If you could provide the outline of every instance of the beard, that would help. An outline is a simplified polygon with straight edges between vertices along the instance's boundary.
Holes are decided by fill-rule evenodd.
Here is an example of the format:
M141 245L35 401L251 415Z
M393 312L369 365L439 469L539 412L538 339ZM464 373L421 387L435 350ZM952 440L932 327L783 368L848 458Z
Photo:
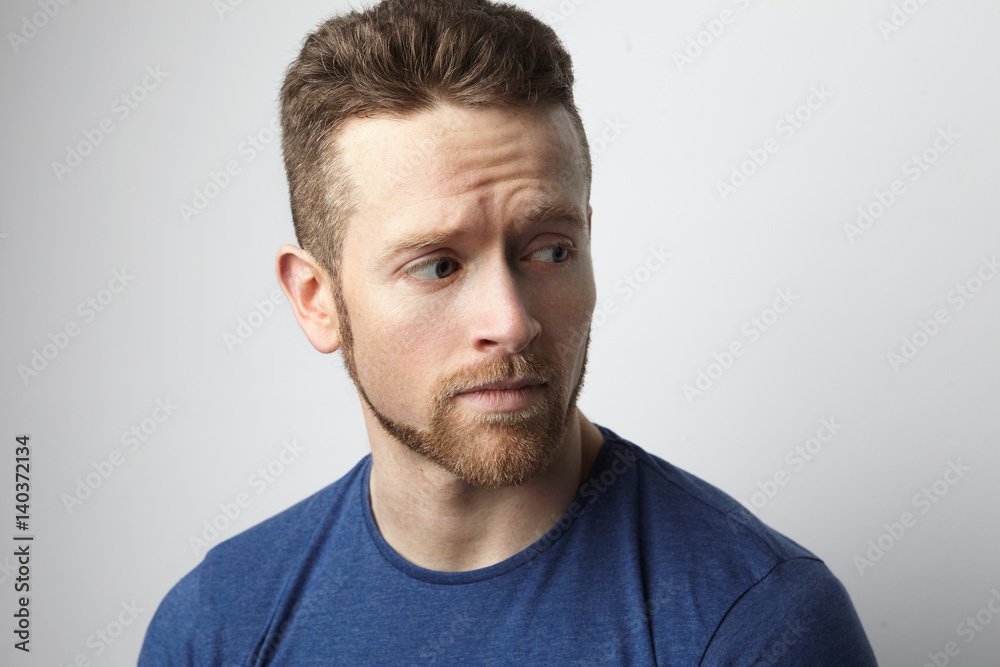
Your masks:
M555 457L567 428L576 411L576 402L584 380L590 338L589 331L584 346L584 356L579 378L572 390L568 391L568 372L557 359L532 353L523 353L493 358L477 366L452 373L437 380L433 386L429 426L423 429L395 420L376 407L361 382L355 360L353 336L341 293L335 297L341 328L341 348L345 367L360 395L384 430L396 440L472 486L492 488L521 485L547 469ZM483 384L524 378L535 383L544 383L536 400L526 408L500 412L463 412L455 398L458 394Z

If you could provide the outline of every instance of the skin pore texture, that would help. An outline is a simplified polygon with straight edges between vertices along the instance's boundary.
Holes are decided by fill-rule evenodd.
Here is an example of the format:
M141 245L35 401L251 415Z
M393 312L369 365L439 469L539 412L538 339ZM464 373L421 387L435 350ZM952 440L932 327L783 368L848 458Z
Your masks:
M585 371L590 324L596 298L590 248L590 208L578 137L567 112L558 105L526 108L458 106L442 102L430 109L399 116L381 114L348 120L339 138L360 203L349 221L340 268L342 300L338 303L330 276L309 253L293 245L281 246L276 267L279 280L308 339L319 352L342 350L346 367L358 391L372 451L370 502L377 525L386 542L407 561L431 570L455 572L484 568L517 554L550 529L573 501L602 444L603 435L575 406Z

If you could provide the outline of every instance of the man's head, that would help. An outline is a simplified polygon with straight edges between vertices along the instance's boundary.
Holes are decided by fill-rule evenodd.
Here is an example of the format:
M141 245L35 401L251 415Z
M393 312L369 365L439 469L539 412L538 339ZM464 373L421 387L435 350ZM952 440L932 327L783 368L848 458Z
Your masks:
M296 234L305 252L281 249L277 269L307 336L320 351L343 350L345 366L372 415L390 435L473 485L494 486L522 483L547 467L575 409L576 396L582 383L595 294L590 256L590 161L581 121L573 103L571 62L552 31L522 10L475 0L438 2L387 1L367 11L329 20L308 38L299 57L290 67L282 92L283 141Z

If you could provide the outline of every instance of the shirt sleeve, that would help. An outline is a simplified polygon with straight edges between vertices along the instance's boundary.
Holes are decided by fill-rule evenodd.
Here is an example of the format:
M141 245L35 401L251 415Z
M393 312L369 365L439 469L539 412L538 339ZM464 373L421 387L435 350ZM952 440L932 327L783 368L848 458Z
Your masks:
M137 663L138 667L174 667L212 664L204 659L210 658L199 644L198 637L209 632L210 628L200 627L197 619L200 603L199 587L201 568L196 568L179 581L160 603L147 630Z
M700 664L706 667L737 665L759 667L771 666L850 667L864 667L877 665L875 657L847 591L822 561L811 558L797 558L780 563L735 602L721 621L707 648Z

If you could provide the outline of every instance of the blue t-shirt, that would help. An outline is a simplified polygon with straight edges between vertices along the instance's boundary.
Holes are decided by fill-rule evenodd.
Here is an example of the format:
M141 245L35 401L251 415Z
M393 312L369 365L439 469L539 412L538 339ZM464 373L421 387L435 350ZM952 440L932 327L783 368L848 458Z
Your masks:
M216 546L163 600L147 630L139 665L556 665L560 666L655 665L783 665L834 666L876 665L875 659L847 592L820 559L759 521L728 495L600 426L605 439L586 481L565 514L549 532L522 551L495 565L466 572L439 572L418 567L398 555L377 530L369 502L370 453L339 480L283 512Z

